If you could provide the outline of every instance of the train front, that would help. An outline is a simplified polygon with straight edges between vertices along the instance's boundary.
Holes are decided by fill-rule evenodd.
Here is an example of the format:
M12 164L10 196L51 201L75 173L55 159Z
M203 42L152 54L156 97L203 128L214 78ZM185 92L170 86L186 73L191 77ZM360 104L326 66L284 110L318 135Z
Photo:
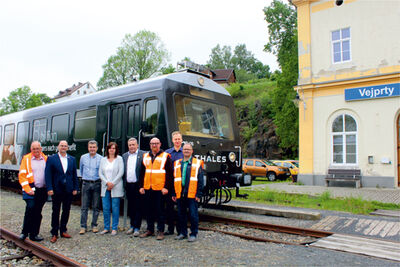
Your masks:
M251 185L251 177L242 173L242 159L239 133L233 99L227 91L213 81L198 75L190 74L189 78L195 78L196 83L170 85L169 88L174 88L171 95L175 113L171 121L175 121L177 129L182 133L184 141L189 142L193 145L194 151L194 156L204 161L206 193L209 198L204 201L207 202L213 197L217 197L218 204L229 201L231 196L229 188L237 188L243 186Z

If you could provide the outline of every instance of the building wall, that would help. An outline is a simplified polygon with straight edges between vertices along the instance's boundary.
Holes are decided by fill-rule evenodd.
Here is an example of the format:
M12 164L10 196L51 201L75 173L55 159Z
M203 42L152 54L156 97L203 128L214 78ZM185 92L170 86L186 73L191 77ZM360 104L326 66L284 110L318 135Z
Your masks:
M316 83L367 76L385 73L392 73L400 70L400 43L399 39L400 29L400 1L382 1L360 0L353 1L345 0L341 6L336 6L332 0L312 3L310 15L311 19L311 43L312 51L311 62L312 82ZM351 37L351 61L337 64L332 63L331 31L341 29L350 27Z
M300 166L299 181L311 185L324 185L327 171L331 167L361 169L363 186L397 187L399 177L397 147L397 119L400 113L400 96L388 98L353 101L345 101L345 89L396 83L400 84L400 42L398 38L400 30L400 1L345 0L341 6L336 6L334 0L291 0L297 7L298 20L299 60L299 77L298 84L295 88L299 94L301 101L299 105L299 152ZM358 163L351 165L342 165L332 164L332 140L331 129L333 120L342 113L350 114L355 118L358 127L357 146ZM351 61L342 63L333 63L331 36L332 31L341 29L350 27L351 37ZM373 156L374 164L368 164L368 156ZM382 159L389 159L391 163L381 163Z

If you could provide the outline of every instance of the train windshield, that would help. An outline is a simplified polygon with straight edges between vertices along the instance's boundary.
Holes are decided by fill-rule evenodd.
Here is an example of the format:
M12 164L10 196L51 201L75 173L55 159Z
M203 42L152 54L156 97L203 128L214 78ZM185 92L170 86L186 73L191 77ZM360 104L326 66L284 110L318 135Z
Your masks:
M231 113L228 107L189 97L179 95L175 95L175 103L176 107L179 131L184 135L209 138L227 139L232 140L234 138Z

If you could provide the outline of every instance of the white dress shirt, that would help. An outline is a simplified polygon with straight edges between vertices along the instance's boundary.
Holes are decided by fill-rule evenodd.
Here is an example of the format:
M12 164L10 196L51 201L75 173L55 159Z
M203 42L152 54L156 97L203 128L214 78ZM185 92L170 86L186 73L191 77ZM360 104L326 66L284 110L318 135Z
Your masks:
M68 166L68 162L67 155L63 156L59 153L58 154L61 161L64 172L65 173L66 173Z
M136 171L136 167L137 157L138 153L136 152L134 153L129 153L128 159L127 162L127 172L126 176L128 184L129 183L133 183L137 182Z

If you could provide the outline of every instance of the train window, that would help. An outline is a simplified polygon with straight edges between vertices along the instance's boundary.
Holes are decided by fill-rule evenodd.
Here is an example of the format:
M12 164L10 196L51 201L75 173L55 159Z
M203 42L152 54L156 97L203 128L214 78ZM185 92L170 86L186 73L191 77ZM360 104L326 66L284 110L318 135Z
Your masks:
M52 125L51 138L52 142L56 142L62 140L67 140L69 131L69 114L63 114L61 115L57 115L52 118Z
M140 118L139 114L140 110L140 106L137 104L129 106L128 111L128 131L127 135L130 137L134 137L138 136L139 129L140 123Z
M146 100L145 104L144 121L146 121L148 126L146 133L147 134L155 134L157 131L157 125L158 105L158 100L156 99L148 99L150 100Z
M45 142L46 140L46 133L47 123L47 119L39 119L33 121L33 141Z
M113 139L117 139L121 137L122 127L122 110L121 106L114 106L113 108L112 106L111 124L112 124L111 131L111 138Z
M25 121L27 122L22 122L18 123L17 128L17 139L16 141L18 145L22 145L27 143L28 142L29 128L29 122Z
M179 95L175 95L175 106L177 114L177 119L178 127L182 134L192 136L210 138L228 139L233 140L234 134L233 136L232 117L229 108L225 106L205 101Z
M74 138L77 140L85 140L92 139L95 137L96 127L96 109L86 109L88 110L84 110L76 112L75 117L75 125Z
M14 145L14 139L15 125L13 124L8 124L10 125L6 125L4 131L4 145Z
M246 165L251 166L253 166L254 165L253 160L248 160Z

